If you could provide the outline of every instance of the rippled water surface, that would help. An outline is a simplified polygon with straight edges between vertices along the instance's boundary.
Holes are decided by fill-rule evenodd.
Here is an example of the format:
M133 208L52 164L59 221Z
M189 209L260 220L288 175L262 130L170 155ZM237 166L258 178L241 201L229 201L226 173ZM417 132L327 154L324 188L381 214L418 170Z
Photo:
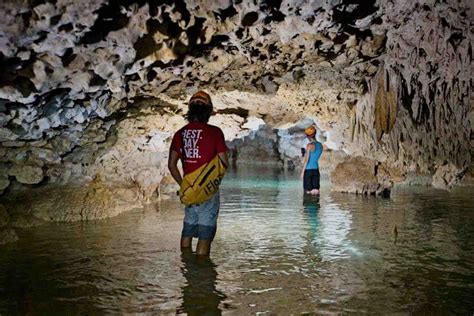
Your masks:
M110 220L70 224L50 224L19 232L20 241L0 248L0 315L29 313L45 315L58 314L146 313L200 315L265 313L282 315L306 313L336 313L340 312L377 313L474 314L474 196L472 188L459 188L449 193L428 188L402 188L394 191L391 200L332 193L325 182L320 199L304 197L300 182L296 176L275 171L240 170L226 177L221 192L221 209L218 231L209 260L199 260L193 255L181 254L178 248L183 213L178 201L170 200L144 210L128 212Z

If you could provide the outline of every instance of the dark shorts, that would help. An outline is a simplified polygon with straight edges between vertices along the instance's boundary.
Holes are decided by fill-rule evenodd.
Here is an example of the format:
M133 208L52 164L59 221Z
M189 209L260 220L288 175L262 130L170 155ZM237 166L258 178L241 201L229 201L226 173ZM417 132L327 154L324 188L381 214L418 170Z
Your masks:
M319 169L310 169L304 171L304 175L303 186L305 191L310 191L314 189L320 189L320 174Z
M201 240L213 240L216 232L220 201L219 192L216 192L210 199L200 204L187 206L185 208L185 214L182 233L182 237L195 237Z

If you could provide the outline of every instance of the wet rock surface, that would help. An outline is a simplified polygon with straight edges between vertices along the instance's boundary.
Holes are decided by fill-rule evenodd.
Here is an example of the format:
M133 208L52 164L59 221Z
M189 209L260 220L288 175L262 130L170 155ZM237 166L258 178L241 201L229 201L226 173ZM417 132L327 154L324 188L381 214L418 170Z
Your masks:
M113 184L132 194L137 191L136 205L146 204L170 188L165 163L172 133L184 124L185 102L196 89L205 89L212 93L216 114L211 123L222 126L228 142L250 136L262 124L278 131L276 142L261 142L266 154L288 168L298 166L303 122L315 122L321 132L323 144L331 151L382 161L394 181L403 181L406 174L434 175L433 185L447 190L458 182L471 165L473 133L472 86L471 4L468 0L454 3L427 1L421 3L403 0L356 3L349 1L270 2L194 1L60 1L5 1L0 4L0 147L0 192L7 196L19 190L92 183L97 175L106 186ZM58 206L53 214L37 212L44 220L75 220L82 217L72 211L62 217ZM99 209L116 206L107 197L107 191L97 190ZM104 218L106 211L86 212L82 218ZM241 147L241 157L251 156L251 151ZM82 188L77 201L81 200L87 190ZM338 159L327 170L333 170Z
M12 226L24 228L39 225L44 221L65 222L84 221L89 220L102 219L115 216L122 212L136 207L138 199L138 193L135 188L123 188L116 184L104 183L100 177L97 177L90 182L79 185L75 185L47 187L20 194L6 202L12 214ZM18 199L22 199L20 204Z
M462 169L458 168L455 164L451 163L438 167L433 177L433 181L432 183L433 187L441 189L448 190L452 188L456 184L460 182L466 172L466 169Z
M16 211L16 212L11 214L10 219L10 226L13 228L29 228L38 226L42 225L46 223L46 221L41 220L31 214L23 209L21 209Z
M366 195L380 195L386 197L390 196L390 191L393 185L393 184L387 176L387 172L378 169L382 169L377 161L362 157L350 157L343 162L339 163L331 173L331 187L332 191L351 193Z
M10 221L10 217L6 209L3 205L0 205L0 228L4 227L8 225Z
M27 165L20 166L16 165L18 166L15 166L9 170L9 174L10 176L14 176L19 183L28 184L36 184L42 181L43 177L44 177L43 172L43 170L39 167Z
M5 244L14 242L18 240L18 237L16 233L13 229L7 228L0 228L0 245L4 245Z

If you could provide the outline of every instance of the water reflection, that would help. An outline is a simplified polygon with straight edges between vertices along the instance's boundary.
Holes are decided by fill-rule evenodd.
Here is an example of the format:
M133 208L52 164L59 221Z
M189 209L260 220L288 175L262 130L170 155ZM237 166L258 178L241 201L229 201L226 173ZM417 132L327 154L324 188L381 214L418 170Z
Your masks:
M0 315L32 313L36 315L73 314L187 314L194 315L233 312L237 315L254 315L260 312L273 315L366 313L371 314L471 314L474 310L474 197L472 187L445 192L424 188L411 188L395 191L389 200L328 192L328 183L322 183L322 194L320 199L304 195L297 175L241 169L238 174L229 174L222 187L221 215L210 261L198 262L194 256L182 257L177 245L182 225L183 212L178 200L164 200L159 212L141 211L126 213L110 220L75 224L54 224L18 231L20 241L0 248Z
M308 237L313 247L313 253L317 254L322 261L338 261L349 258L353 258L361 255L350 235L353 229L353 216L352 212L339 206L339 203L335 203L333 193L327 192L323 197L305 196L303 200L303 209L306 219L309 233Z
M183 263L182 272L186 280L186 284L182 287L183 302L181 306L178 310L178 313L184 313L188 315L221 315L220 303L227 297L216 288L217 277L216 266L209 257L197 256L189 252L183 252L181 258Z
M317 254L317 248L315 244L314 244L317 239L318 234L319 222L320 201L319 197L304 194L303 199L303 207L302 209L304 218L307 223L307 233L304 251L305 254Z
M314 196L305 194L303 198L303 209L307 219L309 225L309 229L311 236L314 236L310 239L314 239L315 236L317 231L318 223L318 215L320 207L320 200L319 196Z

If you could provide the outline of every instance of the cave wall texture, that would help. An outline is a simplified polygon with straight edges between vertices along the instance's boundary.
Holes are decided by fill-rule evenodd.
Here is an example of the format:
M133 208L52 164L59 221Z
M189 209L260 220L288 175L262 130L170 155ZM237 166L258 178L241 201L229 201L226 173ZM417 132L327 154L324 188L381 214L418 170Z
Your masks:
M170 183L166 171L167 150L172 133L184 123L185 102L196 89L205 89L212 94L217 113L210 122L221 125L228 141L246 137L262 123L282 131L307 119L314 120L324 136L328 147L352 156L362 156L374 160L392 180L401 181L408 174L433 175L433 185L448 188L460 180L470 169L473 143L472 52L473 13L471 1L416 1L402 0L384 1L318 0L256 1L34 0L17 1L8 0L0 2L0 191L7 195L27 188L51 185L77 185L91 182L92 186L136 188L136 200L148 200L162 184ZM82 198L91 198L86 189Z

